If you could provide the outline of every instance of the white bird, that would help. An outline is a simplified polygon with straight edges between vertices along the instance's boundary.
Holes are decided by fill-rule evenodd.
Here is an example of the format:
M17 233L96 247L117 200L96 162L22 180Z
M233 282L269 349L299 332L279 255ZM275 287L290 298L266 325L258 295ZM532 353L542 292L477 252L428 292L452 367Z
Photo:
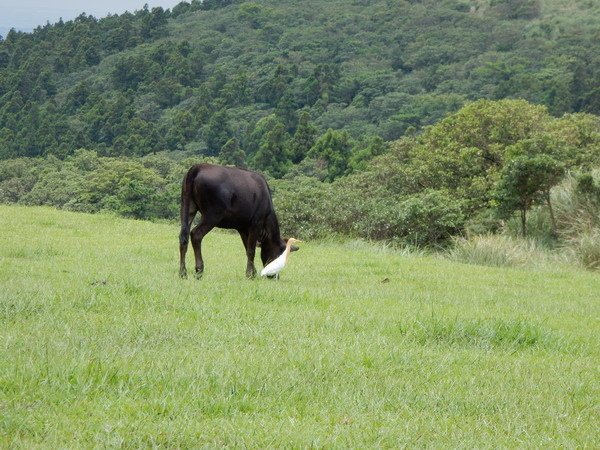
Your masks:
M294 238L289 238L287 242L285 251L278 257L272 261L263 268L261 272L261 276L266 276L270 277L275 276L278 280L279 276L279 273L284 267L287 261L287 259L291 251L291 246L295 243L303 242Z

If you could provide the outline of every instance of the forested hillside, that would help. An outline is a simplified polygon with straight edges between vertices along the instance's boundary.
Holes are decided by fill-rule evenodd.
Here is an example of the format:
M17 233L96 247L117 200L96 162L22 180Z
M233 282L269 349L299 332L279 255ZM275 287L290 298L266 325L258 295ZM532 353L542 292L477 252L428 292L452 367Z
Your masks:
M375 136L390 141L435 122L470 100L518 97L545 106L556 117L566 112L600 113L600 39L598 33L600 3L588 0L408 0L204 1L193 0L168 10L143 8L133 13L99 19L83 15L69 22L38 27L33 33L10 32L0 44L0 159L22 156L54 155L62 159L80 147L96 151L101 155L142 155L168 150L185 150L192 155L220 155L229 162L249 165L279 177L309 154L316 140L330 128L338 133L330 138L344 140L345 158L378 144Z
M213 1L179 3L172 11L155 8L99 19L82 15L74 21L41 27L29 34L11 31L0 44L0 202L53 206L84 212L111 211L139 219L177 218L180 183L187 168L200 160L257 169L268 176L284 232L307 238L341 235L380 240L404 246L462 249L469 254L490 243L477 237L495 233L532 238L546 249L559 250L590 269L600 267L600 3L587 0L451 0Z

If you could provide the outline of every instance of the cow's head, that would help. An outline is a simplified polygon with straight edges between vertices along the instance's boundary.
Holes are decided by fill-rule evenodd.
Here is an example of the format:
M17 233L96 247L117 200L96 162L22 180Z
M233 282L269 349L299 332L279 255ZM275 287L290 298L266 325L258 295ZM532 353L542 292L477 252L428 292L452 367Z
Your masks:
M267 215L261 238L261 258L263 265L267 265L267 264L281 255L285 250L288 238L281 238L278 221L275 212L271 210L271 213ZM297 251L299 247L292 246L290 251Z
M261 242L261 259L264 265L266 265L281 255L285 250L287 242L289 238L283 238L279 237L279 239L266 239ZM290 249L292 252L300 249L296 246L292 245Z

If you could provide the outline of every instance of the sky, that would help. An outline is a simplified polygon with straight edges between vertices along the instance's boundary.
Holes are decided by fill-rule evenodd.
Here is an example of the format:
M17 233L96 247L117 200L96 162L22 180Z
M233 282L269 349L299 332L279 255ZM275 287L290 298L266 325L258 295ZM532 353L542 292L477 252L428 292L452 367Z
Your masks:
M166 9L171 8L182 0L0 0L0 35L4 36L12 28L22 31L31 31L39 25L44 25L48 22L55 23L62 17L64 21L71 20L84 12L97 18L104 17L109 14L120 14L126 11L133 11L142 9L144 4L148 4L149 8L160 6Z

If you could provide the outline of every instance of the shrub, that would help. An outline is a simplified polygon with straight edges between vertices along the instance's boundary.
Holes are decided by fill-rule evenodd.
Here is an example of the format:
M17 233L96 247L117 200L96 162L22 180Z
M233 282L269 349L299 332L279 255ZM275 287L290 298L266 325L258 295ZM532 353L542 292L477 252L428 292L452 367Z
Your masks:
M397 197L385 192L370 191L367 195L359 185L354 186L348 183L323 183L307 177L299 177L292 180L277 180L271 183L274 190L274 201L283 233L297 234L305 238L324 237L335 234L375 240L384 240L404 245L425 246L443 245L463 227L464 219L460 202L454 199L446 191L427 191L407 197Z
M78 197L85 182L83 176L67 169L61 170L47 170L40 174L35 184L29 192L21 196L19 202L28 205L48 205L61 208L71 203L74 199Z
M41 163L42 159L24 158L0 161L0 203L16 203L34 187L37 180L36 173Z
M502 226L502 222L498 217L497 213L492 208L486 208L468 218L465 224L465 232L467 236L474 236L499 232Z
M427 246L443 245L450 237L462 228L464 221L464 216L461 210L461 204L450 197L446 191L425 191L425 192L406 197L399 197L384 193L364 198L357 195L358 206L352 216L345 219L341 228L353 224L350 233L356 236L369 239L391 241L402 245Z
M281 232L285 235L290 235L310 239L326 236L332 232L323 202L329 196L332 189L331 184L321 183L304 175L291 180L276 180L270 181L270 186L273 192L273 200L280 224Z
M447 191L426 191L410 197L402 203L404 232L399 234L404 236L405 240L416 245L430 245L443 243L461 230L464 224L464 217L460 201L453 198Z

